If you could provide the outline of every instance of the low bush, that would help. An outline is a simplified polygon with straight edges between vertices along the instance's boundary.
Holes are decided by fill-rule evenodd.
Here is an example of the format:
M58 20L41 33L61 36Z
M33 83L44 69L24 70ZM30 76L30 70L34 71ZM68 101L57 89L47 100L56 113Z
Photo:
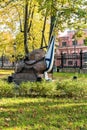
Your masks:
M60 95L59 96L69 97L80 98L78 97L83 98L87 97L87 82L84 82L76 80L77 81L73 80L63 80L65 81L60 81L58 82L56 87L57 91L60 91Z
M54 96L55 88L55 83L51 82L43 81L41 82L28 82L20 84L19 91L20 95L25 96L34 96L32 97L39 96L45 97L48 96Z
M7 82L3 80L0 80L0 97L13 97L15 95L14 90L14 84L10 84Z
M22 83L18 86L17 86L13 83L10 84L3 80L0 80L0 97L6 97L21 96L36 97L36 96L47 97L61 97L78 98L87 98L87 81L81 82L83 81L75 80L67 80L47 82L48 81L36 82L24 82Z

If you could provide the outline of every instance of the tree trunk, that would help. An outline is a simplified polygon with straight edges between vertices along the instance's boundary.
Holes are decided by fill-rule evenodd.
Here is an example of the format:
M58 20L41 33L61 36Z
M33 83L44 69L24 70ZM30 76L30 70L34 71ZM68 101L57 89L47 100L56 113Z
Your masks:
M50 41L50 37L51 38L54 27L55 20L55 16L51 16L51 21L50 26L49 39Z
M50 28L49 37L49 41L50 41L53 34L52 34L54 30L54 25L55 27L54 23L55 25L55 18L56 18L55 14L54 14L53 13L54 8L53 10L53 4L54 6L56 1L52 0L51 0L52 4L51 2L51 11L52 12L50 13L54 15L52 15L51 15L50 19Z
M32 25L33 19L35 9L35 5L31 13L31 17L30 20L31 18L30 23L28 29L28 33L30 33L30 30Z
M26 0L25 3L25 15L24 28L24 44L25 56L28 56L29 55L28 44L28 0Z
M45 36L44 36L46 24L47 15L47 11L46 10L46 15L45 15L43 27L42 34L41 45L41 49L43 47L43 43L44 39Z

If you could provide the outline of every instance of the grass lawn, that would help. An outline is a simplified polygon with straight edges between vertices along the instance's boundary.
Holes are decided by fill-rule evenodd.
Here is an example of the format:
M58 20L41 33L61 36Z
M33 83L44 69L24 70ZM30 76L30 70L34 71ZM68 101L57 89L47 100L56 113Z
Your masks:
M86 78L87 78L87 74L81 73L79 73L75 72L77 73L72 73L60 72L54 72L53 75L54 79L58 79L62 80L63 79L68 79L66 78L70 79L74 77L72 76L78 76L76 77L82 80Z
M66 99L58 99L40 98L4 98L0 99L0 130L87 130L87 101L85 100L78 100L70 99L64 98Z
M0 74L10 74L14 71L12 70L10 70L6 69L8 70L4 69L0 69Z
M8 76L9 75L10 75L15 71L13 70L0 69L0 78L4 78Z
M20 97L16 97L14 98L0 98L0 130L87 130L87 102L86 97L84 100L83 97L79 98L57 98L43 98L39 97L39 98ZM69 79L76 75L78 78L77 82L79 82L79 80L82 80L82 82L85 82L87 78L87 76L86 74L62 73L54 73L53 75L54 79L58 80ZM6 70L0 70L0 74L6 74L8 75L12 73L12 71Z

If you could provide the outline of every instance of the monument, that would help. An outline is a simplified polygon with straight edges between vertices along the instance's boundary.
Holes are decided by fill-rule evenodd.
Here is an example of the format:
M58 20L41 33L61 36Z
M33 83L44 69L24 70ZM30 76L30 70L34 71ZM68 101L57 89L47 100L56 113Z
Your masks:
M41 49L37 49L33 51L29 54L29 57L26 57L22 60L18 62L17 63L15 67L15 71L9 78L8 76L8 81L11 81L11 79L13 83L14 82L18 84L22 82L29 81L33 81L31 82L38 81L42 81L40 80L44 77L47 81L48 80L48 76L47 73L48 73L52 70L53 66L54 58L54 46L55 48L54 36L51 40L51 41L48 47L47 52L45 50Z

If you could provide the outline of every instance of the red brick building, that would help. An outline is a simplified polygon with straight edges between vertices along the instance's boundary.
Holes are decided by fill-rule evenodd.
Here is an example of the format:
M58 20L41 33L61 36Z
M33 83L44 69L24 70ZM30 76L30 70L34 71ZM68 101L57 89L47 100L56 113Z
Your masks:
M56 53L55 58L56 56L55 60L55 64L56 66L60 66L61 64L59 60L56 58L58 57L62 54L61 53L66 56L67 55L72 55L70 54L74 55L76 54L76 55L80 54L81 51L81 49L85 56L86 55L87 57L87 46L85 46L85 37L84 36L82 37L76 38L78 39L73 39L74 34L75 36L75 31L72 31L70 30L64 33L61 33L58 37L58 41L56 51ZM71 66L75 64L75 61L78 66L80 64L78 60L74 61L76 60L74 60L68 59L70 60L66 60L68 61L63 64L71 65ZM84 32L85 36L87 36L87 29L85 29ZM86 58L83 62L86 62L87 60Z

